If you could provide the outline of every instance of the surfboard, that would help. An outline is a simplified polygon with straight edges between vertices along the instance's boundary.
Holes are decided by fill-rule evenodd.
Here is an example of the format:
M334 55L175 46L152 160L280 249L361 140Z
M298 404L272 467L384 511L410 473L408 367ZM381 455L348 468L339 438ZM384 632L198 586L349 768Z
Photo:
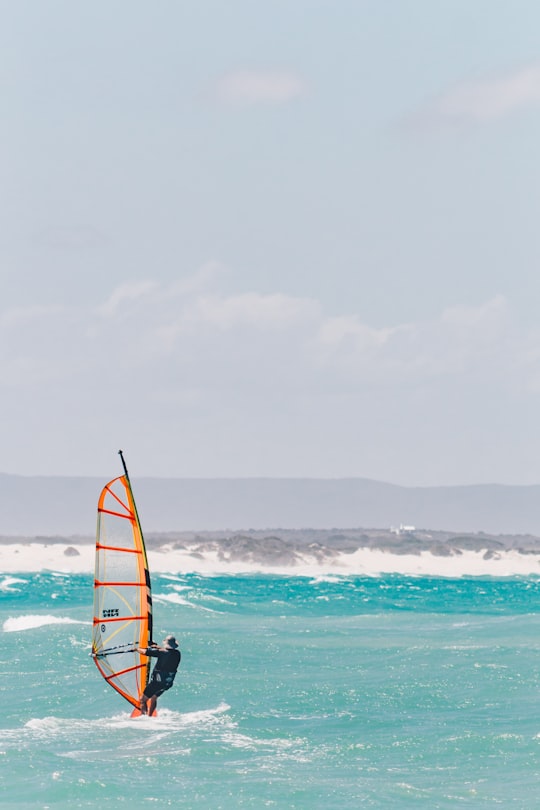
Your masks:
M130 716L132 718L136 718L142 716L142 712L138 708L134 708ZM155 710L150 714L147 716L156 717L157 717L157 709L153 709Z
M150 671L150 658L139 651L148 647L152 639L152 606L151 583L146 550L141 526L123 453L119 451L124 471L123 475L113 479L104 486L98 499L94 590L92 656L98 670L107 683L134 707L132 716L140 715L140 698L148 682Z

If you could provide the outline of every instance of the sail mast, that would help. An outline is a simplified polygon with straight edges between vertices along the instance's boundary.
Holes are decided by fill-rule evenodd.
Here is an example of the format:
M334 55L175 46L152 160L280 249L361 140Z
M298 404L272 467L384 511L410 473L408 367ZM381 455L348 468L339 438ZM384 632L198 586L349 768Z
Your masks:
M120 456L126 480L130 491L136 519L141 539L144 559L148 606L148 642L151 643L153 639L153 616L151 590L151 582L145 544L144 538L135 500L134 498L128 471L122 450L120 449L118 452Z

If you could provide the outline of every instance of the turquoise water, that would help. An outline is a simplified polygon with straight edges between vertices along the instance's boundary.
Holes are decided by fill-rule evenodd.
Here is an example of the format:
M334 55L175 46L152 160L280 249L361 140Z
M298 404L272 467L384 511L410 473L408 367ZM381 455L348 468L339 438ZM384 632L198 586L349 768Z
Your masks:
M355 577L319 579L267 576L154 576L156 638L171 631L180 637L184 660L174 688L160 699L158 719L129 719L130 706L102 681L89 655L92 592L90 576L45 574L0 576L0 606L2 709L0 720L0 807L59 808L178 806L204 810L243 808L452 808L534 808L540 775L540 647L540 582L535 579L426 579L395 576L380 578Z

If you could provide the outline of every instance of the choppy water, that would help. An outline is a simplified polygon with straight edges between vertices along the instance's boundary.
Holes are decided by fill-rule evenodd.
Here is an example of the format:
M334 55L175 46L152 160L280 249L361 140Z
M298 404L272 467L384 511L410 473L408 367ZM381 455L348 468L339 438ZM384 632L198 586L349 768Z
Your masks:
M170 631L179 635L184 659L175 687L160 700L158 719L129 719L129 706L102 681L89 655L92 603L91 576L42 574L0 577L0 604L2 711L0 717L0 806L18 808L58 808L178 806L204 810L243 808L451 808L534 808L540 775L540 692L540 583L535 579L327 578L154 576L156 637Z

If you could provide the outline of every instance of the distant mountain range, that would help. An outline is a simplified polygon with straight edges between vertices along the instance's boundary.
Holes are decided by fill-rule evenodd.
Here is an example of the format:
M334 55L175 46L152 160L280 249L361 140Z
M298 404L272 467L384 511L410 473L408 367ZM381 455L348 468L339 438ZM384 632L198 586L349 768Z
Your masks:
M508 486L491 484L470 486L426 487L404 487L361 478L347 479L289 479L255 478L233 479L181 479L131 478L144 532L193 531L238 531L252 529L295 529L386 528L408 525L421 529L446 530L454 532L484 532L492 534L540 534L540 486ZM83 477L49 477L0 474L0 536L49 536L93 535L95 529L97 498L106 479Z

